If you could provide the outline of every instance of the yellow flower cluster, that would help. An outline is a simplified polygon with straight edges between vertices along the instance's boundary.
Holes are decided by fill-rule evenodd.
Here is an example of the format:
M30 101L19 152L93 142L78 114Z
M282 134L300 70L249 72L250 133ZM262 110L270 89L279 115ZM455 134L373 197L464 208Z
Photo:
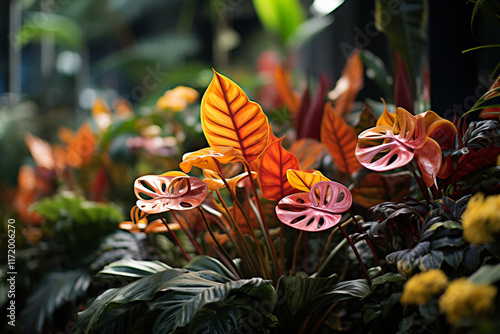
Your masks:
M406 284L400 300L402 304L415 304L419 305L429 301L436 295L445 289L448 284L447 276L439 269L432 269L428 271L419 273L410 278Z
M494 235L500 233L500 195L486 197L486 199L483 194L479 193L470 199L466 209L462 216L462 220L464 232L464 238L471 243L477 245L492 242Z
M184 110L191 103L195 102L199 97L199 93L194 89L188 87L182 86L178 86L173 89L166 91L164 95L158 99L157 104L157 108L161 110L168 110L172 111L177 112Z
M451 283L443 295L439 299L439 309L446 314L447 320L451 325L457 325L460 319L468 317L475 317L483 314L493 309L494 307L494 300L498 290L495 286L489 285L477 285L464 278L459 278Z

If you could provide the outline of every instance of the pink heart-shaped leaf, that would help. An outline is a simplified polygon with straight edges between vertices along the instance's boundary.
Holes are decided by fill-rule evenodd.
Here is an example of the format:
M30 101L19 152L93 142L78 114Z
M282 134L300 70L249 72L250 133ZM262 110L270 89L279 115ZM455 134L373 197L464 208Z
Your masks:
M182 176L148 175L137 179L134 184L134 190L135 194L138 199L137 203L137 207L142 211L150 214L154 214L164 212L171 210L190 210L200 205L206 197L208 190L206 183L194 177Z
M340 221L342 216L341 214L349 209L352 203L352 197L349 191L346 187L339 183L331 181L321 181L314 185L309 193L303 193L293 194L283 198L276 207L276 212L279 219L285 224L296 229L309 232L314 232L326 230L337 225Z
M388 171L405 165L413 159L414 155L411 149L404 144L398 137L393 134L391 126L382 125L367 130L359 134L358 139L358 144L355 151L356 157L361 164L368 169L376 171Z

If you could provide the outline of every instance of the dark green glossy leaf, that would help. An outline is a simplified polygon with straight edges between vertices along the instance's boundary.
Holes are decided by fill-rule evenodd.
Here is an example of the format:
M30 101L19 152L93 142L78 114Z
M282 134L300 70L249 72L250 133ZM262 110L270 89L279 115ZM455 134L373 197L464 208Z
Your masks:
M282 276L278 282L277 289L279 300L284 302L276 304L275 313L279 320L279 328L282 333L294 332L309 315L335 302L353 298L361 298L369 293L370 290L366 280L358 280L339 282L337 275L329 277L310 278L287 276Z
M45 321L53 317L55 311L66 303L71 302L76 302L78 298L85 294L91 281L91 276L87 271L81 270L74 270L65 272L53 272L46 275L42 281L41 285L36 289L35 293L28 298L26 305L21 312L19 318L25 333L41 333Z
M363 49L361 53L362 60L364 65L366 69L366 73L367 77L375 82L379 88L383 90L388 100L392 100L393 90L392 85L393 81L392 77L387 70L384 63L381 58L377 56L367 49Z
M402 275L397 273L393 273L389 272L379 277L374 278L371 282L372 289L373 291L377 285L383 284L387 282L397 282L406 280L406 277Z
M202 256L197 256L193 258L190 262L183 267L185 269L196 272L199 271L204 271L208 270L213 271L219 274L232 279L236 280L236 278L232 272L218 260L214 258L204 255L200 255Z
M375 319L379 316L380 316L382 312L380 310L374 309L368 309L364 312L363 317L363 323L365 324Z
M431 322L435 321L436 317L438 313L438 303L437 299L432 299L430 302L422 304L419 307L419 311L426 321L430 323Z
M439 269L441 266L445 258L443 254L443 252L439 251L432 250L431 252L420 257L420 262L419 260L418 266L421 271L426 271L430 269Z
M168 269L172 269L171 267L161 262L157 261L138 261L131 259L124 259L119 261L111 263L105 267L97 274L105 274L121 276L133 277L140 278L160 272Z
M389 0L375 0L375 20L378 29L386 34L392 51L400 54L408 74L414 95L412 96L417 96L415 87L416 79L421 77L422 70L426 49L427 5L425 0L401 0L397 1Z
M450 247L448 249L448 247L444 249L443 248L444 260L448 265L449 265L456 270L457 270L460 265L462 262L464 257L464 253L462 249L458 249Z

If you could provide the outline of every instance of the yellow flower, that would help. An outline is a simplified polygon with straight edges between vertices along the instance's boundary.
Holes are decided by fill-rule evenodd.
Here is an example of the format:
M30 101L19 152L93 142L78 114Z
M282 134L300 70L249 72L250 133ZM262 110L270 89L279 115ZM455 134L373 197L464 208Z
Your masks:
M448 322L453 325L457 325L460 319L467 317L476 317L484 314L494 308L494 300L497 293L497 287L490 285L477 285L463 277L451 282L448 288L439 300L439 307L446 315Z
M197 91L191 88L183 86L178 86L173 89L166 91L164 95L158 99L157 104L157 108L163 110L168 110L172 111L177 112L184 110L189 104L195 102L199 95Z
M440 269L432 269L428 271L419 273L410 278L406 284L400 300L402 304L415 304L419 305L427 302L431 300L433 296L439 293L446 288L448 281L447 277Z
M462 220L464 232L464 238L471 243L477 245L492 242L494 235L500 233L500 195L486 197L486 199L483 194L479 193L470 199L466 209L462 216Z

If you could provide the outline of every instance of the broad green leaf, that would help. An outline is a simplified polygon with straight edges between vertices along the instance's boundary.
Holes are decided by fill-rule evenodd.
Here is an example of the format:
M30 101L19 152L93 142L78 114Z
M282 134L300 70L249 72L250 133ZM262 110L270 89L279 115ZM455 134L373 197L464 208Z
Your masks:
M408 72L409 80L412 87L413 96L417 96L416 91L416 79L421 78L422 68L426 51L426 34L428 7L426 0L418 0L414 1L408 0L375 0L375 21L378 29L386 34L391 48L394 54L393 59L395 60L395 53L399 52L405 67Z
M321 32L331 24L333 23L334 19L330 16L316 16L318 17L313 17L301 23L289 36L286 41L287 46L298 48L299 47Z
M186 264L183 268L194 272L210 270L227 277L236 280L232 272L226 267L218 260L212 257L204 255L194 257L188 264Z
M366 280L358 280L338 282L338 276L334 275L327 278L308 278L293 276L282 276L278 282L277 289L278 295L283 302L276 305L275 313L280 321L279 324L279 331L285 333L294 332L309 315L326 306L334 302L355 298L360 298L371 292Z
M374 81L377 85L377 86L383 90L388 100L391 100L393 93L393 79L387 70L382 60L377 56L367 49L363 49L361 52L361 57L366 70L365 72L368 78Z
M500 264L495 265L484 265L479 268L475 273L468 278L471 281L477 284L494 284L500 280Z
M105 267L97 274L105 274L131 277L140 278L160 272L165 270L172 269L171 267L161 262L157 261L138 261L131 259L124 259L119 261L111 263Z
M28 14L18 36L16 36L16 42L18 47L21 47L32 41L40 41L45 35L53 36L57 44L66 46L74 50L80 50L84 45L84 33L77 23L68 17L44 12L37 12Z
M208 142L211 147L222 146L227 146L232 147L239 152L250 162L258 158L268 145L269 129L268 120L261 108L257 103L250 101L244 92L236 83L214 71L214 76L202 99L201 106L201 120L203 131Z
M55 311L66 303L74 303L80 297L86 293L92 278L88 272L83 270L74 270L63 272L52 272L47 274L40 285L27 300L26 306L22 310L19 316L24 332L29 333L41 333L43 329L45 321L52 319Z
M299 0L252 0L258 17L261 22L266 29L280 36L282 41L286 41L289 37L300 25L304 20L306 15Z

